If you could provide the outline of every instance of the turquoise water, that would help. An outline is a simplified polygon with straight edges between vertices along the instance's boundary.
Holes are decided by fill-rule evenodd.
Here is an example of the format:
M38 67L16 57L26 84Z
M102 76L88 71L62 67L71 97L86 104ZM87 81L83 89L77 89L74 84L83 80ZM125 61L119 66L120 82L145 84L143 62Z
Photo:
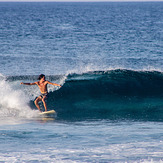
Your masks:
M96 162L163 162L163 136L162 132L163 112L163 84L162 64L163 59L162 54L163 28L163 3L159 2L138 3L133 3L0 3L0 96L0 162ZM34 104L34 100L40 93L37 86L30 86L20 85L20 82L35 82L40 73L45 73L47 80L63 85L60 88L48 85L49 95L47 102L48 109L54 109L58 114L45 117L40 116ZM40 102L41 109L44 109Z

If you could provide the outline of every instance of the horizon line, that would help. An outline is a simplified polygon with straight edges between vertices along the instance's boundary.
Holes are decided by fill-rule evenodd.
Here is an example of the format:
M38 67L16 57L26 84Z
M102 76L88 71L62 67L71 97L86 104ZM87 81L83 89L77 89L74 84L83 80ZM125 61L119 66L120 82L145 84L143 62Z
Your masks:
M78 0L80 1L76 0L0 0L0 2L21 2L19 3L24 2L77 2L75 3L82 2L163 2L163 0L101 0L103 1L97 0Z

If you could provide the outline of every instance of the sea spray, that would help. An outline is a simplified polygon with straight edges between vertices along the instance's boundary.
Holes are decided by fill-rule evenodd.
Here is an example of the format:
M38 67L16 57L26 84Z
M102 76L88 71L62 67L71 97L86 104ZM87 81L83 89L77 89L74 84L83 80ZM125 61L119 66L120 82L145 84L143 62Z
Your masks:
M26 96L24 92L21 90L16 89L12 88L11 84L7 81L3 79L4 80L0 80L0 100L0 111L1 117L7 116L16 117L32 117L34 115L34 111L32 111L28 104L29 100L28 96Z

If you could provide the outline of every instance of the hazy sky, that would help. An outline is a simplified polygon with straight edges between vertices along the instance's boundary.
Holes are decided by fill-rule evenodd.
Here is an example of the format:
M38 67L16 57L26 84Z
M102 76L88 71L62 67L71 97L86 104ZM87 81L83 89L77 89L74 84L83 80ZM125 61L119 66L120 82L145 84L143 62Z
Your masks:
M163 0L0 0L0 2L12 2L10 1L15 2L13 1L20 2L37 2L35 1L39 2L44 1L45 2L49 1L50 2L105 2L103 1L107 2L111 2L109 1L113 2L116 1L114 2L120 1L118 2L132 1L130 2L140 1L144 2L147 1L151 1L155 2L158 1L162 1L163 3Z

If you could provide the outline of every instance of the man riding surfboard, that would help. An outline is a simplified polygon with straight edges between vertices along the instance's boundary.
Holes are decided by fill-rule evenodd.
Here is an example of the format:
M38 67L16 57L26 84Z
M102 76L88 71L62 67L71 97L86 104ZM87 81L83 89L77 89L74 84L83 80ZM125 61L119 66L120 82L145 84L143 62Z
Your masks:
M42 95L38 96L34 102L39 111L41 112L40 107L38 103L40 101L42 101L45 109L45 112L47 112L47 106L45 100L47 99L48 95L47 84L50 84L56 86L60 86L61 88L61 85L54 83L48 82L50 81L45 80L45 76L44 74L40 74L38 79L39 81L32 83L25 83L21 82L21 84L26 85L37 85L39 87L41 94Z

